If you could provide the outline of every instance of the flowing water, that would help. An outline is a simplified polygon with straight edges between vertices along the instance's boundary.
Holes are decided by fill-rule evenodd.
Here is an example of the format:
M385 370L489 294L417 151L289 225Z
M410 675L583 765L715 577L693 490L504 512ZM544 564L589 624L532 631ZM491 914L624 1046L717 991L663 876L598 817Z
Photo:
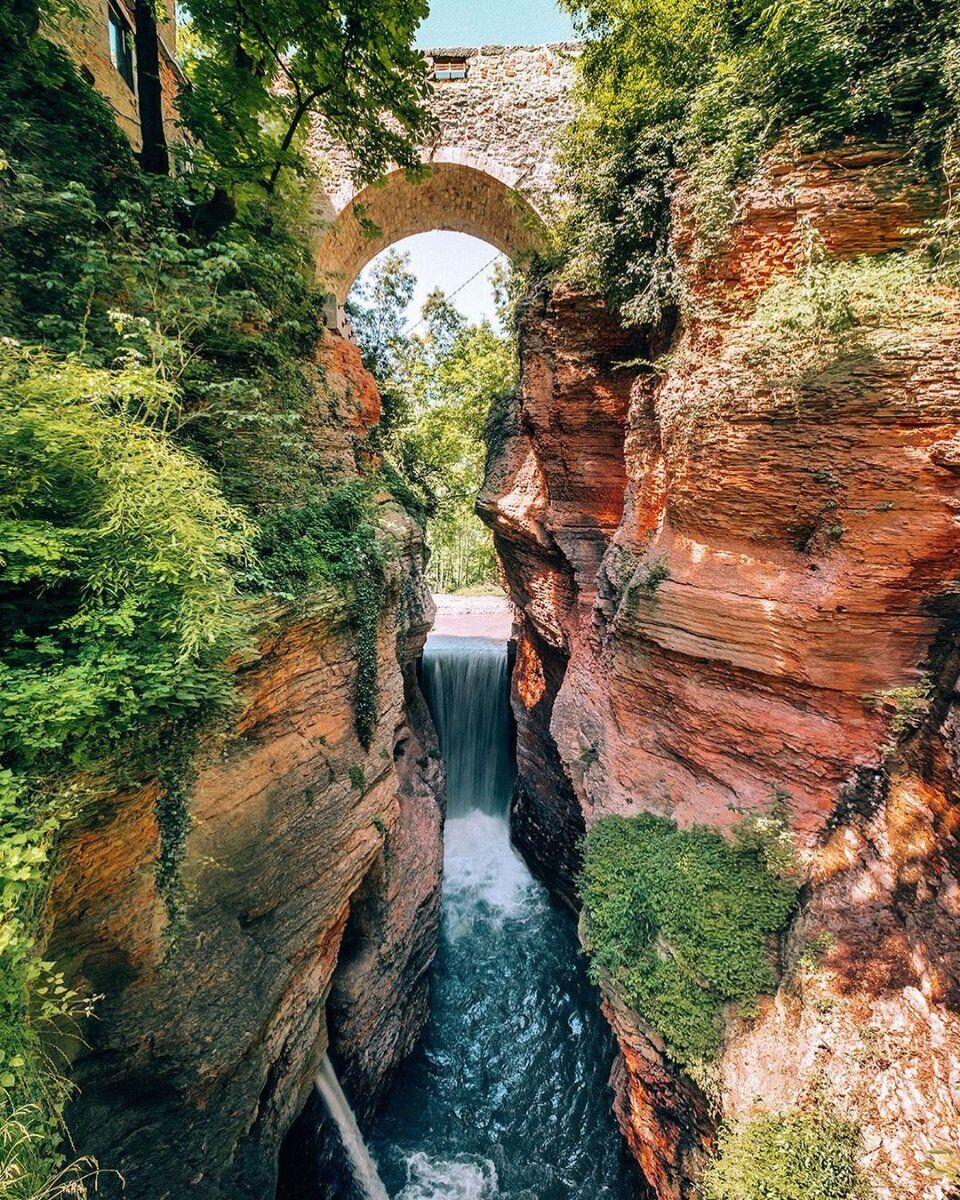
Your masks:
M344 1094L329 1058L325 1056L317 1073L315 1084L339 1130L341 1142L350 1164L351 1170L359 1188L367 1200L390 1200L361 1134L352 1110Z
M612 1095L606 1084L615 1049L579 952L573 916L555 904L509 844L508 813L514 772L510 740L506 644L482 639L430 637L423 662L424 687L438 730L449 779L441 942L433 974L430 1021L420 1048L404 1067L374 1123L370 1145L393 1200L635 1200L640 1195L636 1172L626 1155L610 1110Z

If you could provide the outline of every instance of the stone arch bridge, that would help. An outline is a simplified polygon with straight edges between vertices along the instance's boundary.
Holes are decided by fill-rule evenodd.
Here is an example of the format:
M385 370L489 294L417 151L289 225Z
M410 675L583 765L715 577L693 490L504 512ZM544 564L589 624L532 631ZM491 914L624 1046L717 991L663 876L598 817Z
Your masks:
M351 182L352 159L342 146L328 141L319 125L310 133L309 150L328 178L324 231L318 249L318 272L337 302L337 323L342 329L342 306L358 274L379 252L402 238L440 228L477 236L512 258L541 246L545 220L555 188L554 174L557 134L573 115L571 94L577 43L551 45L438 49L425 52L425 62L435 81L430 105L438 128L430 143L422 147L422 160L429 169L421 182L412 182L403 170L392 171L381 183L358 189ZM370 237L370 222L380 232Z

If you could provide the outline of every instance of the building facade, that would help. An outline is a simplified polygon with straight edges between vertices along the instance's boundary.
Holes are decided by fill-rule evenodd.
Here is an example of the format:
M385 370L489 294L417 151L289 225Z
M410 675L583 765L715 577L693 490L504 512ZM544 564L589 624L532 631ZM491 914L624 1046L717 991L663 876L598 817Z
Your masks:
M83 21L71 21L47 32L68 50L88 80L105 99L112 109L120 127L138 151L141 144L137 97L138 73L134 44L135 20L133 9L122 0L86 0L87 16ZM186 81L176 58L177 28L175 9L170 0L167 16L159 25L161 78L164 115L168 144L173 145L182 138L177 125L176 100L179 88Z

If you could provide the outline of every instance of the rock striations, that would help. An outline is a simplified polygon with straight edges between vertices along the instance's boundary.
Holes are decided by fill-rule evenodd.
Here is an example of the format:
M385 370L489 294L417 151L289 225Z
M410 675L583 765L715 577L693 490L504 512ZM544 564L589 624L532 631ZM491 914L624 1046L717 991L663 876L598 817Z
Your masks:
M705 256L682 189L675 206L675 249L688 301L669 336L663 330L628 336L592 298L565 287L536 296L522 318L523 377L519 397L490 420L490 469L479 509L494 531L509 590L519 610L513 696L520 735L517 839L570 896L579 838L593 820L645 811L728 829L739 813L785 798L808 886L784 950L782 983L753 1021L729 1018L723 1053L703 1089L671 1064L653 1033L606 988L605 1007L623 1052L613 1075L619 1123L660 1200L694 1197L719 1116L832 1101L863 1129L863 1156L883 1200L948 1194L929 1171L930 1154L960 1145L960 868L956 714L949 701L956 680L957 581L960 579L960 294L937 285L921 295L905 277L884 284L875 273L885 252L910 248L935 208L892 147L855 148L830 155L773 157L740 196L737 219L721 250ZM800 301L836 303L836 260L894 290L840 339L782 316L795 301L788 280L827 290Z
M433 605L420 574L424 554L418 529L384 496L381 526L396 548L379 635L379 719L370 749L363 750L354 731L355 637L340 597L320 594L297 610L264 612L257 649L235 667L241 699L228 731L204 735L197 760L184 872L186 918L175 947L167 949L165 912L153 882L160 838L154 809L159 787L154 780L112 796L69 832L49 904L50 952L82 987L102 996L73 1067L81 1098L68 1113L76 1147L126 1178L126 1195L146 1200L274 1196L281 1141L310 1097L315 1070L328 1047L357 1103L368 1106L416 1040L426 1015L427 973L437 942L444 784L435 734L416 682L415 662L433 618ZM330 401L322 407L335 433L376 420L376 397L355 348L330 339L323 352ZM100 1189L119 1194L121 1181L107 1172Z

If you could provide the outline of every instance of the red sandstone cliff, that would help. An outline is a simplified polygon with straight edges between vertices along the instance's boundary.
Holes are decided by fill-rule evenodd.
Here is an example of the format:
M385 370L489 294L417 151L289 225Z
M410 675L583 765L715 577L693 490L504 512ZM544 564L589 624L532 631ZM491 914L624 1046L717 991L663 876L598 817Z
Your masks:
M826 1094L864 1130L864 1155L881 1197L942 1197L924 1164L931 1151L960 1144L960 1068L956 718L946 701L954 687L960 507L960 295L943 287L921 301L908 290L852 340L819 357L804 346L787 362L758 335L757 302L774 282L796 271L801 242L814 234L830 256L849 259L908 246L933 207L893 150L882 148L771 162L741 196L738 221L722 254L697 265L683 200L678 201L676 247L690 300L657 371L630 364L662 354L661 335L627 337L597 302L564 288L533 298L522 324L523 377L519 399L491 428L491 465L480 508L493 528L512 596L520 608L514 694L522 769L517 836L546 873L569 879L580 829L600 816L654 810L680 822L727 826L735 809L765 809L774 790L789 793L790 816L809 875L802 912L787 942L783 984L754 1023L731 1025L715 1079L719 1113L778 1108ZM614 1076L620 1124L659 1198L690 1197L715 1123L703 1094L668 1063L657 1040L609 993L604 1003L624 1053ZM892 750L895 709L933 671L941 706L908 745ZM801 950L822 933L833 947L815 969Z
M186 922L174 952L164 961L166 913L153 881L160 838L154 810L158 787L151 781L103 799L67 833L49 903L50 953L82 990L102 995L73 1068L79 1092L67 1115L78 1150L124 1176L130 1200L273 1196L282 1139L310 1098L315 1071L328 1046L357 1102L370 1104L400 1059L412 1049L426 1016L427 970L435 951L439 912L443 781L435 735L416 681L414 664L434 615L421 574L423 550L418 529L386 496L380 524L394 549L379 637L379 718L371 747L363 751L354 729L355 637L341 596L321 593L296 611L262 610L257 650L236 667L241 703L228 731L202 738L185 866ZM318 397L317 436L343 475L355 471L350 435L375 420L377 402L355 348L329 340L323 350L325 396ZM119 1181L109 1174L100 1183L106 1194L119 1192Z

